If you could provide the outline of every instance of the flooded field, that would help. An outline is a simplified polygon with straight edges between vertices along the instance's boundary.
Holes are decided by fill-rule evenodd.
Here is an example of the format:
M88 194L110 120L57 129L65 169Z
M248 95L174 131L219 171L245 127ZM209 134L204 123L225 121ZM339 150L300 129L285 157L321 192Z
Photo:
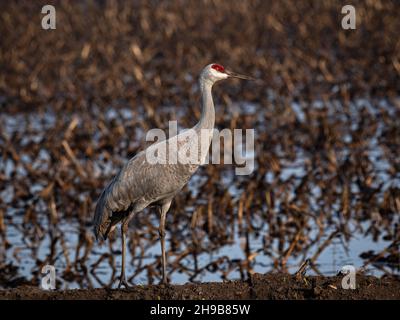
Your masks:
M295 272L306 258L312 258L311 274L335 275L347 264L365 268L369 274L399 274L399 244L396 236L399 220L398 211L400 175L395 169L398 159L390 154L389 143L385 144L384 129L396 125L400 100L389 101L358 100L350 104L347 118L340 103L287 106L299 128L291 132L277 126L274 114L277 109L254 105L250 108L244 103L233 106L240 114L246 114L246 122L255 124L256 152L254 173L250 176L236 176L232 165L211 165L200 170L177 200L168 216L168 259L170 263L169 273L172 283L183 283L190 281L214 281L224 279L246 279L249 273L275 270ZM124 152L108 156L104 153L93 153L92 158L64 154L65 166L52 164L55 141L47 141L59 130L60 122L66 122L66 131L79 136L79 130L86 130L89 123L80 112L59 116L48 110L42 114L22 113L2 116L3 137L15 137L19 145L9 147L20 151L2 158L0 168L7 183L1 192L2 201L8 208L2 212L3 239L2 258L6 265L17 266L17 275L28 279L40 277L39 271L44 264L54 264L65 288L100 287L116 281L120 264L120 237L99 247L94 241L91 224L94 189L90 185L114 175L124 160ZM160 269L160 250L158 238L158 216L149 209L137 216L131 224L128 271L132 283L144 284L158 281ZM278 135L286 139L293 135L300 140L308 141L303 132L307 123L304 113L329 113L331 122L342 128L335 137L341 145L329 154L309 152L306 145L273 144L263 137ZM102 117L109 127L127 128L126 122L135 135L132 139L123 138L119 140L120 151L130 144L144 144L144 134L132 109L110 109L97 119L93 117L90 123L101 123ZM361 145L352 146L360 130L357 119L370 122L374 129L370 128ZM107 133L95 132L86 138L93 149L98 150ZM159 116L165 120L173 117L171 108L160 109ZM344 180L335 175L336 168L346 173ZM68 139L60 139L62 149L69 145ZM66 192L54 194L57 183ZM56 176L68 175L70 185ZM86 185L78 184L83 177ZM56 203L58 197L64 202ZM80 212L78 218L73 210Z
M116 283L121 264L121 246L118 232L102 245L95 242L91 224L95 203L102 189L128 159L147 146L146 132L153 128L168 129L168 121L177 120L180 128L192 127L200 117L198 73L205 64L216 61L262 80L258 83L244 83L234 80L214 87L217 129L255 129L255 151L247 156L254 158L255 170L249 175L235 175L235 165L211 164L201 168L176 198L167 216L168 275L172 283L219 281L225 279L247 279L254 273L280 272L293 274L309 258L308 275L335 276L344 265L352 265L369 275L400 275L400 50L397 33L400 27L395 2L365 1L356 6L362 22L357 30L349 32L340 29L340 5L334 1L317 3L252 1L237 4L227 1L177 2L113 1L85 1L79 4L57 2L57 31L40 30L40 5L22 1L19 5L1 3L0 33L7 35L2 39L0 62L0 288L7 288L26 283L39 284L43 265L56 266L58 288L98 288ZM159 218L154 210L146 209L132 220L129 230L127 276L131 284L152 284L161 281L161 258L158 231ZM244 26L241 33L236 32L238 22ZM209 10L215 13L203 24Z

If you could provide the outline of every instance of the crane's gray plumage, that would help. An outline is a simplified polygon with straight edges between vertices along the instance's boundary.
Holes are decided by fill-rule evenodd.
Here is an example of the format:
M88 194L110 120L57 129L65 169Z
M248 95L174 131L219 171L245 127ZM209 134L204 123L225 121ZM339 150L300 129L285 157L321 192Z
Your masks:
M203 69L199 79L202 98L202 112L200 121L191 129L164 141L155 143L128 161L125 165L106 187L101 194L96 206L94 218L94 232L97 238L106 239L109 233L113 231L120 221L125 229L132 216L150 205L155 205L159 210L161 217L160 232L163 255L163 281L166 282L165 271L164 226L166 214L175 195L181 190L205 159L211 142L215 118L214 106L211 92L212 86L217 81L231 77L243 78L244 77L224 70L222 66L214 64L210 64ZM147 155L155 150L167 150L176 155L178 160L170 164L171 153L163 155L167 161L160 163L150 163ZM182 152L193 146L198 149L196 155L199 161L195 161L187 163L179 161L183 155ZM121 282L126 285L124 270L125 247L125 238L124 231L122 227L123 239L123 260L121 276Z
M96 208L94 221L96 237L102 236L105 240L108 234L112 231L117 223L124 220L127 216L141 211L149 205L163 205L170 202L177 192L187 183L197 167L193 165L173 164L151 164L146 161L146 153L142 152L129 161L106 187L99 198Z

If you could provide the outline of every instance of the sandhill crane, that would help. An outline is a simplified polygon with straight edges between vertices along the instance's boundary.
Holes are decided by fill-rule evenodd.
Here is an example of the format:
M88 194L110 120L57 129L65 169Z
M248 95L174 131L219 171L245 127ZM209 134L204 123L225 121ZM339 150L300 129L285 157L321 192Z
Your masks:
M159 234L161 242L162 264L162 283L167 284L166 269L165 232L165 224L166 214L174 197L186 184L199 166L204 163L211 141L215 119L214 105L211 91L214 83L231 77L243 79L252 80L252 78L234 73L227 70L221 65L213 63L208 65L202 70L199 81L202 99L202 111L200 121L192 128L166 140L155 143L129 160L114 178L110 182L100 195L96 206L94 218L94 231L97 240L100 237L106 240L109 233L113 231L118 223L121 223L122 247L122 261L119 288L123 285L129 287L125 277L126 235L129 222L134 215L149 206L155 206L160 214ZM196 148L195 157L198 161L181 161L187 153L188 148ZM162 162L149 161L149 155L154 154L154 150L162 155L166 161ZM162 150L168 150L164 155Z

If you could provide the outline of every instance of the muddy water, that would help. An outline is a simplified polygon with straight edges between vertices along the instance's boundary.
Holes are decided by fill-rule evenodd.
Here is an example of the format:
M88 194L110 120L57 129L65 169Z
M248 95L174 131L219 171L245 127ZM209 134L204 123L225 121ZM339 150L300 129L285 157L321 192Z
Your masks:
M293 102L286 107L284 115L256 104L237 103L229 109L239 117L236 127L254 125L256 137L255 150L246 155L255 159L255 172L248 176L235 176L233 166L221 165L203 168L193 178L174 204L168 217L167 243L170 280L175 283L214 281L225 279L246 279L249 273L276 270L294 273L307 258L313 259L308 274L334 275L345 265L353 265L369 274L400 273L398 230L400 206L398 160L393 155L391 142L397 140L388 129L399 111L399 101L359 99L350 103L345 110L339 101L318 101L308 104ZM42 267L47 264L55 265L59 286L66 288L99 287L113 283L118 276L121 254L119 234L101 246L94 243L90 222L96 198L107 180L115 174L124 160L146 145L143 109L110 108L98 118L81 113L60 115L48 110L42 113L1 114L1 123L4 148L0 159L1 185L0 192L2 221L0 258L2 267L12 265L18 270L9 276L9 281L21 276L35 282L40 281ZM158 282L160 277L160 250L157 233L158 217L151 210L145 210L131 222L127 272L130 283L143 284ZM181 109L166 107L159 112L163 120L185 116ZM108 153L101 150L110 148L104 138L112 132L101 128L100 122L114 129L114 150ZM50 142L70 141L78 164L61 148ZM309 137L316 139L317 148L309 148ZM89 177L79 177L79 165ZM220 129L228 124L220 115ZM88 145L99 152L87 153ZM315 129L317 134L307 132L308 128ZM69 131L73 138L66 138Z

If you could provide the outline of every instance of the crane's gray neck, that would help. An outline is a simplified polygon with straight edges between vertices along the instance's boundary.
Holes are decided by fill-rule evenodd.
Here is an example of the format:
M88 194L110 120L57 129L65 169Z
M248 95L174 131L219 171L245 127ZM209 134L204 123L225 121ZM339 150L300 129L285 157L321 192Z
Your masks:
M200 87L202 99L202 111L200 120L196 126L197 129L213 129L215 121L215 112L214 105L212 97L212 85L213 85L212 81L204 79L201 76L200 81Z

